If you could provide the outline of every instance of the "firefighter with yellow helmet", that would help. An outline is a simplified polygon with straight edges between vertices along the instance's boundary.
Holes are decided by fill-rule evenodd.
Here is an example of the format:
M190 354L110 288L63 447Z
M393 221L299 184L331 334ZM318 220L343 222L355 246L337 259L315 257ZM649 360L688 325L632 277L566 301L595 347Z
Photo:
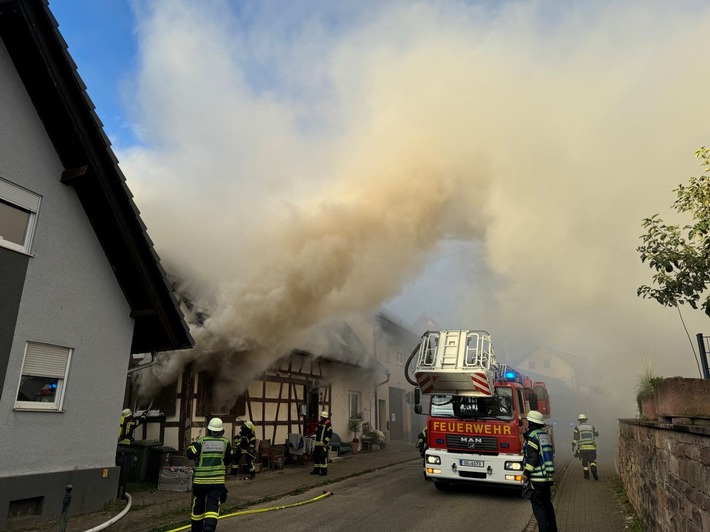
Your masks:
M588 423L588 417L583 413L578 416L579 425L574 429L572 447L575 457L579 457L582 462L584 478L589 479L590 469L594 479L598 481L598 476L596 460L597 455L596 438L599 434L596 428L592 425Z
M144 412L139 416L134 416L132 410L126 407L121 413L118 435L118 445L130 445L134 440L134 432L137 427L146 422L146 413Z
M226 501L227 490L225 485L226 469L232 459L232 452L231 445L228 439L224 437L224 430L222 420L216 417L211 419L207 427L207 435L193 443L186 449L186 456L191 460L195 461L192 492L191 527L192 532L215 532L221 504Z

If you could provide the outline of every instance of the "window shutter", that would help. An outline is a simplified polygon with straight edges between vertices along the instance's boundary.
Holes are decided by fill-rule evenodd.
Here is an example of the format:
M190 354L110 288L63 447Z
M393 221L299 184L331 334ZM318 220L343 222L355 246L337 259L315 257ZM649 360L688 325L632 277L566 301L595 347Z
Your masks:
M8 202L35 213L38 212L40 201L40 196L32 192L11 183L0 178L0 198L1 198Z
M28 342L22 374L29 376L36 376L60 378L62 379L65 377L70 351L68 348L45 344Z

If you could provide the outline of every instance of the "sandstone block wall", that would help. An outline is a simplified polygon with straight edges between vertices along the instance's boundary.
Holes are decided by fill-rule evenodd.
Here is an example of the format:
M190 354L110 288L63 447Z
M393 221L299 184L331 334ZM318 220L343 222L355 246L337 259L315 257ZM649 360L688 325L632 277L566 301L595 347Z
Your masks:
M619 422L619 460L620 476L629 500L644 523L646 532L664 532L673 531L702 532L710 531L710 427L694 425L676 425L622 418Z

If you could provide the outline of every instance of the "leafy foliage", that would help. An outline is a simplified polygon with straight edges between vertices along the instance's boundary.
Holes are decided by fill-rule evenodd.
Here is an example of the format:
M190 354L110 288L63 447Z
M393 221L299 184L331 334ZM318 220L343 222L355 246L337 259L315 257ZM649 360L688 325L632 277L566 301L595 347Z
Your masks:
M677 197L672 206L678 213L690 213L693 223L682 226L665 224L657 214L643 220L642 225L646 231L646 235L641 236L642 244L638 249L642 263L648 262L649 267L656 272L652 278L657 288L644 285L637 289L637 296L654 299L664 306L675 306L687 302L692 308L697 309L699 303L706 314L710 316L710 297L706 297L700 302L710 280L710 149L702 147L694 154L704 169L702 177L690 177L689 185L681 185L674 189Z
M663 377L656 375L654 371L650 367L646 367L641 375L637 379L635 390L637 397L639 397L654 392L655 386L663 381Z

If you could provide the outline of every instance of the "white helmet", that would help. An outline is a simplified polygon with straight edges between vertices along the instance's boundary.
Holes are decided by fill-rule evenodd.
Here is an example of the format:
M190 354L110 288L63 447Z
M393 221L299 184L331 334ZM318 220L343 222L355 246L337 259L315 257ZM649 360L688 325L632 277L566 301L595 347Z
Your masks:
M329 417L329 413L325 410L320 412L320 417L323 418L327 418Z
M578 421L587 421L588 418L587 417L585 414L581 413L578 417Z
M129 417L133 414L132 413L131 409L126 408L121 412L121 416L125 418L125 417Z
M543 416L539 411L534 410L530 410L527 415L527 420L532 423L538 424L539 425L543 425L545 424Z
M249 429L252 430L254 429L254 425L251 421L247 420L248 421L245 421L243 425Z
M208 425L207 429L212 432L222 432L223 430L223 423L221 419L217 417L211 419Z

